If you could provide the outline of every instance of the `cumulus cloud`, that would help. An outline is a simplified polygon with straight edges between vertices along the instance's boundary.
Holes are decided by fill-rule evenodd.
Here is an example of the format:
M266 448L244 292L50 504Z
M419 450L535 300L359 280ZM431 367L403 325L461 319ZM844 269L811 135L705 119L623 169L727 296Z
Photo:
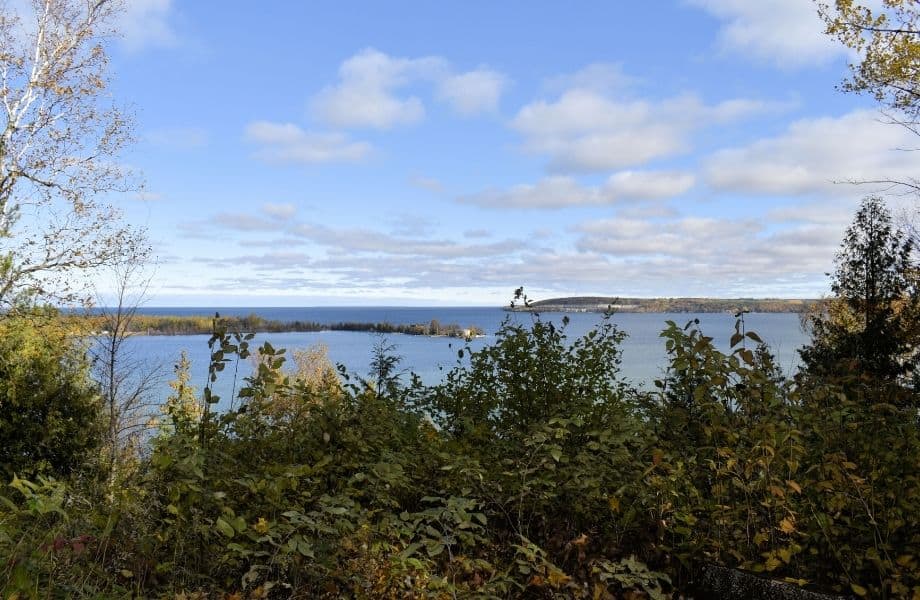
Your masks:
M445 101L458 113L469 115L496 109L501 95L507 84L507 78L499 72L484 67L468 72L455 73L446 59L436 56L414 58L394 57L370 47L344 61L340 67L338 83L323 88L312 100L311 105L314 115L327 124L338 127L365 127L383 129L415 123L424 119L425 109L422 99L416 94L420 83L434 84L439 98Z
M316 115L328 124L344 127L364 126L384 129L396 125L417 122L424 117L424 108L421 100L415 96L397 96L396 92L419 78L431 78L445 67L443 60L436 57L426 57L417 59L395 58L374 49L367 49L344 61L339 70L339 82L322 90L313 100L313 109Z
M789 194L830 193L842 195L864 194L872 190L860 187L834 184L839 181L908 180L920 171L920 154L904 150L916 146L916 138L907 129L880 122L878 112L858 110L839 117L812 118L795 121L779 136L759 140L745 146L721 150L704 160L703 167L707 182L716 189L758 194Z
M690 146L690 134L699 128L733 121L768 111L778 110L785 105L746 99L733 99L713 105L704 104L698 97L686 95L659 101L614 99L591 90L576 88L566 92L554 101L537 101L522 107L510 125L524 136L524 151L550 156L550 170L565 172L585 172L609 170L643 164L653 160L687 151Z
M172 22L173 14L172 0L129 0L125 5L125 10L118 23L118 29L122 35L123 44L130 51L137 51L147 47L166 47L175 46L179 41L179 37Z
M722 21L718 42L725 51L740 52L761 61L789 68L824 64L836 57L845 54L846 50L824 33L824 26L817 13L816 5L812 1L792 0L687 0L689 4L701 8Z
M573 73L560 75L549 78L544 86L551 92L560 93L570 89L578 89L591 91L603 94L619 93L636 83L636 79L625 74L621 65L617 63L599 63L590 64Z
M259 145L260 149L256 153L257 157L267 162L282 163L308 164L334 162L353 162L361 160L370 154L372 147L368 142L351 140L346 134L338 132L309 132L292 123L278 123L266 121L257 121L248 125L245 132L246 139Z
M662 199L677 196L689 190L694 184L695 179L692 174L679 172L623 171L610 176L601 186L584 186L570 176L549 176L534 184L520 184L505 190L490 190L458 198L459 202L491 208L511 208L554 209L577 206L613 204L621 202Z
M438 96L449 103L454 110L463 115L470 115L482 112L491 112L497 110L502 91L507 87L508 81L504 75L493 70L483 68L472 71L446 77L439 82Z

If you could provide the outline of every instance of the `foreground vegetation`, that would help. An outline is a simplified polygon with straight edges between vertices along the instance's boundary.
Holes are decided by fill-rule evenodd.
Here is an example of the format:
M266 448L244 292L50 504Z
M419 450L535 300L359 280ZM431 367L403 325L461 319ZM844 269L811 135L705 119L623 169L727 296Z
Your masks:
M150 433L114 447L101 432L102 411L73 337L49 312L4 317L0 364L0 466L9 482L0 494L0 590L5 598L75 597L560 598L663 598L694 591L701 566L717 563L817 588L874 597L920 597L920 403L915 382L919 295L908 257L911 250L878 200L865 202L839 254L832 302L809 317L815 340L801 351L805 367L792 378L780 372L765 344L739 320L731 336L731 351L723 354L695 322L668 322L661 335L670 363L651 393L631 388L619 377L621 333L607 316L584 337L569 341L562 329L535 316L531 326L505 322L491 345L474 352L462 349L457 367L436 387L398 377L398 359L380 346L370 380L335 371L319 354L296 354L297 372L285 370L286 353L269 345L250 349L251 334L230 333L224 320L214 319L209 381L199 394L190 383L187 360L179 362L171 396ZM259 361L227 412L215 413L211 382L235 372L235 362Z

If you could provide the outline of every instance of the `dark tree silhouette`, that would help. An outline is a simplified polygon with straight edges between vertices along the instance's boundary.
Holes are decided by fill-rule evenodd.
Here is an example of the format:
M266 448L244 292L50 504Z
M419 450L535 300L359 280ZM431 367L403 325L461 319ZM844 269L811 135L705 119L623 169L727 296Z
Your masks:
M847 230L836 258L831 288L835 297L829 301L826 310L812 315L809 320L813 335L813 342L799 351L808 373L834 377L866 376L875 380L892 382L913 374L917 366L915 317L918 299L917 281L910 259L912 243L903 232L893 226L891 214L883 200L877 197L869 197L863 201L852 224Z

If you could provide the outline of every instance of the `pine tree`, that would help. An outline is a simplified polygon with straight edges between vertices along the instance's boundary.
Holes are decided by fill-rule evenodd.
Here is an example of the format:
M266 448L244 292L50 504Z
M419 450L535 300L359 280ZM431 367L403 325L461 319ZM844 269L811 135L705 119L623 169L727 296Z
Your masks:
M863 201L852 224L847 230L835 261L836 267L831 286L835 298L831 299L826 310L809 318L813 336L812 344L799 351L807 373L829 377L863 376L881 382L893 382L913 374L917 366L918 358L915 348L917 340L916 321L918 294L916 277L910 260L912 245L902 231L893 227L890 212L881 198L869 197Z

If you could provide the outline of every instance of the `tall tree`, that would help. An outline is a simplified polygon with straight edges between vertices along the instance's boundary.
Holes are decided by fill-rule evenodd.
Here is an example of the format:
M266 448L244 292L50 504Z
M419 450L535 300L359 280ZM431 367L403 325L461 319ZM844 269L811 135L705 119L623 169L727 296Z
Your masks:
M842 84L845 91L870 94L899 121L917 131L916 126L920 117L920 5L914 0L884 0L872 3L873 7L851 0L836 0L832 3L818 1L819 12L826 24L827 32L856 53L857 58L851 65L851 76Z
M21 300L75 301L85 296L84 275L96 267L112 264L129 255L144 255L147 250L143 234L122 224L116 211L107 202L106 195L131 189L133 184L117 157L130 138L131 126L123 113L106 96L108 60L103 40L113 32L112 21L122 7L120 0L31 0L17 13L10 4L0 1L0 307Z
M883 200L875 196L863 200L852 224L847 230L836 258L836 267L831 287L835 296L828 310L814 315L809 319L813 334L813 343L799 351L808 372L829 376L864 375L880 381L893 381L914 373L918 364L916 321L918 294L917 280L910 259L912 245L901 230L892 225L891 215Z

